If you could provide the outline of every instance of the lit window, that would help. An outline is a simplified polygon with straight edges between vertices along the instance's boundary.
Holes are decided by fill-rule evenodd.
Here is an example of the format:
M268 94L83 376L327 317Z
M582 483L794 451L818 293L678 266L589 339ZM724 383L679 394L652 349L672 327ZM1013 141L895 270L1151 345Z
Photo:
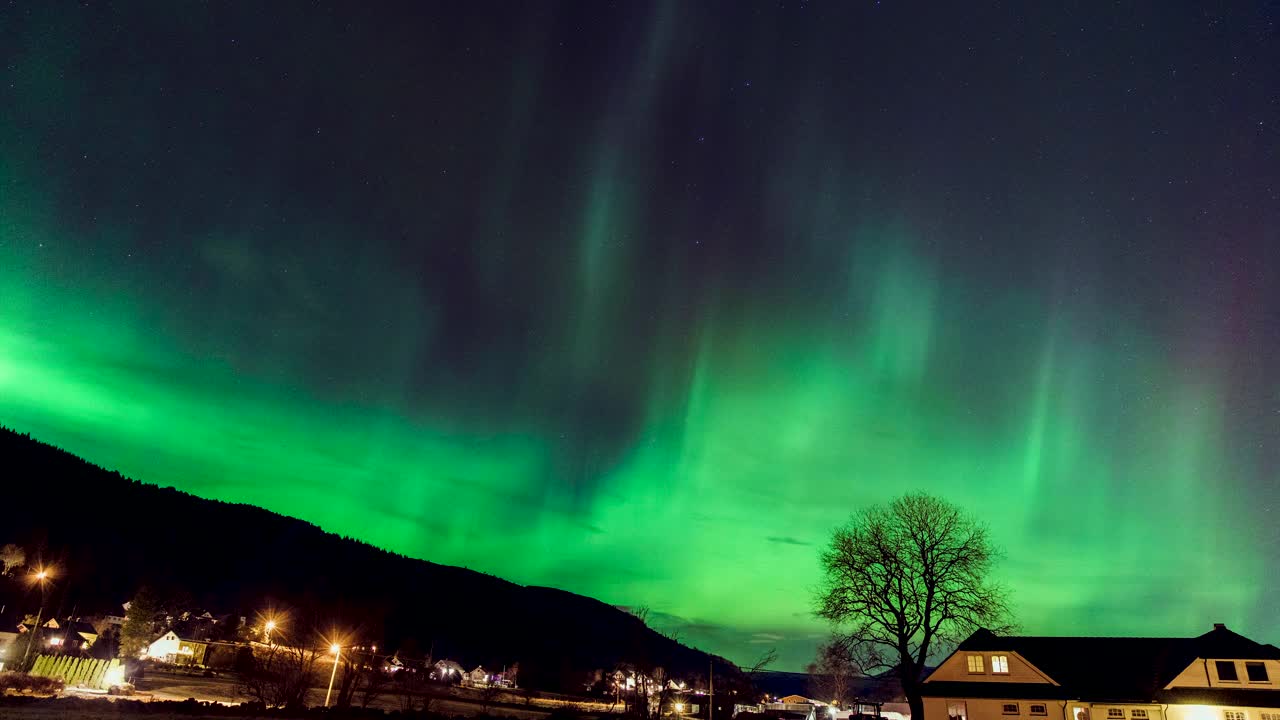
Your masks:
M967 655L968 673L984 673L984 667L983 656L979 655Z
M1108 708L1108 719L1124 719L1124 710L1121 708Z
M1002 715L1019 715L1019 707L1017 703L1004 703L1002 706Z
M1130 717L1136 720L1146 720L1148 717L1148 713L1146 709L1135 709L1130 710Z
M1002 655L993 655L991 659L992 669L992 673L1006 674L1009 672L1008 665L1008 656Z
M1215 662L1219 680L1229 682L1237 682L1239 679L1237 672L1236 666L1234 661L1220 661Z
M1224 712L1224 720L1247 720L1245 711L1232 711L1228 710Z
M1265 664L1261 662L1245 662L1247 679L1251 682L1268 682L1269 679Z
M948 705L948 720L967 720L967 708L966 703L962 702L957 703L952 703Z
M1047 706L1043 704L1031 704L1029 707L1029 711L1031 715L1047 715Z

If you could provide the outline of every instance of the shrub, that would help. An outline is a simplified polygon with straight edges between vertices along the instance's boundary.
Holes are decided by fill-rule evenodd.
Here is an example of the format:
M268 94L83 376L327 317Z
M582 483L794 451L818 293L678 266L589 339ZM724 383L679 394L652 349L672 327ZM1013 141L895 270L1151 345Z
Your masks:
M43 695L49 696L56 695L63 689L64 683L61 678L56 678L36 676L18 672L0 672L0 693L7 694L20 694Z

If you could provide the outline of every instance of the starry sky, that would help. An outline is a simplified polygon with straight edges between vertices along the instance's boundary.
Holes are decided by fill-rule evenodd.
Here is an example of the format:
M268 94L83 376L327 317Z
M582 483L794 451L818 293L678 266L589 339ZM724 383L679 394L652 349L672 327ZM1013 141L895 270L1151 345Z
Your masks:
M1006 556L998 572L1028 633L1199 634L1217 620L1267 643L1280 640L1280 597L1275 592L1280 450L1280 2L788 2L5 3L0 20L0 422L144 481L288 513L401 553L650 609L659 627L743 663L776 645L781 669L802 668L825 629L811 614L820 545L853 511L911 489L938 493L985 519Z

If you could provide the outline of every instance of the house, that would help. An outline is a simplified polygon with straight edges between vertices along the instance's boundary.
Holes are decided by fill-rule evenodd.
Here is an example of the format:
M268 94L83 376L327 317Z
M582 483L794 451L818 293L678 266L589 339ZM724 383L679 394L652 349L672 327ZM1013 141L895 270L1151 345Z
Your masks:
M466 673L461 665L454 661L445 659L436 662L432 667L431 676L441 682L451 683L456 682L461 682Z
M490 675L486 669L482 666L478 666L463 676L463 684L475 687L487 687L490 683Z
M174 629L170 629L153 641L143 653L143 658L151 658L164 662L185 665L203 665L208 646L207 642L180 637Z
M828 704L796 694L780 697L777 702L765 703L763 707L763 712L766 716L783 720L825 720Z
M62 620L51 618L43 624L40 639L42 646L55 653L77 653L88 650L98 638L98 632L91 624L78 619L67 618ZM30 625L25 623L19 627L21 632L29 631Z
M756 686L767 694L773 703L806 702L823 705L829 702L836 707L827 707L826 720L846 720L851 716L879 716L893 720L905 720L911 715L896 668L891 668L879 674L844 676L838 684L831 676L777 671L768 671L759 674L753 679ZM810 699L810 695L833 692L837 684L843 687L839 698Z
M1212 631L1193 638L1064 637L1000 636L982 628L968 638L922 683L925 720L1189 720L1280 720L1280 648L1255 642L1216 623Z

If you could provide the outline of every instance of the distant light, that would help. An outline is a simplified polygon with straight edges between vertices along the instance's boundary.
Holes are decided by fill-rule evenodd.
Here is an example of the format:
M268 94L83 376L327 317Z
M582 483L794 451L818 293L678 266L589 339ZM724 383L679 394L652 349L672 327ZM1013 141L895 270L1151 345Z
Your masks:
M684 711L684 704L682 703L676 703L675 705L675 709L677 713L683 713Z
M336 655L340 652L340 647L337 643L330 645L330 652Z
M269 632L274 630L276 626L276 622L273 620L268 620L265 625L265 629Z

